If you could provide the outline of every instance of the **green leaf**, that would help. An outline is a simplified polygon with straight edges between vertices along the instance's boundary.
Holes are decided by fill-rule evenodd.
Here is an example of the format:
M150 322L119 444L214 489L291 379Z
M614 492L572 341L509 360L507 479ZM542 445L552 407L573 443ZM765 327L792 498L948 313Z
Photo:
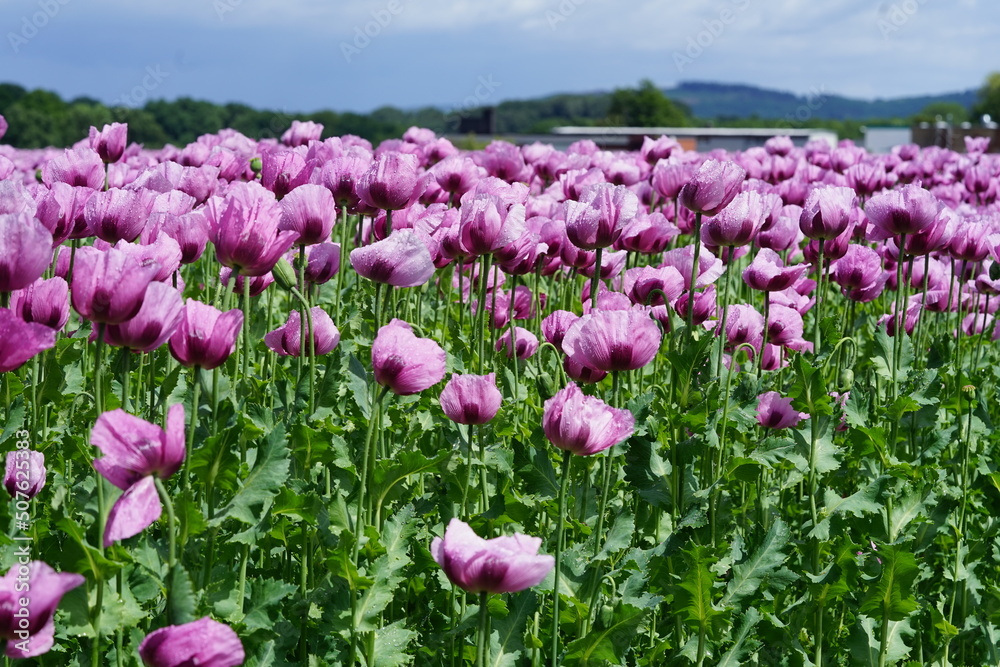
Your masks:
M750 558L732 567L732 577L719 604L722 607L737 603L760 590L761 586L768 574L779 568L786 561L786 556L782 551L788 542L790 532L787 525L778 517L771 526L763 541Z
M369 391L369 387L367 370L352 353L349 357L348 368L347 383L351 391L352 397L360 410L361 414L365 419L369 419L370 413L371 401Z
M250 600L243 622L249 629L253 630L273 627L276 619L271 618L269 612L270 608L276 605L286 597L297 590L297 586L269 578L268 579L252 579Z
M620 665L625 654L633 640L646 612L629 605L624 605L616 609L611 624L606 627L597 627L587 635L569 644L565 655L561 664L565 667L598 667L607 662Z
M866 487L850 496L843 498L834 491L827 489L824 494L824 508L822 513L823 517L815 527L809 532L809 537L824 540L829 539L829 531L831 518L839 514L850 514L857 516L882 511L882 506L878 499L885 484L890 478L886 476L880 476Z
M672 612L679 614L690 627L704 631L714 630L724 614L713 605L713 590L717 579L710 570L711 558L707 548L697 544L688 551L683 552L689 567L676 588Z
M182 565L175 563L168 575L167 615L170 624L175 625L192 622L197 619L195 612L197 605L197 597L194 591L189 575Z
M934 505L937 499L932 487L928 487L923 490L912 490L895 503L893 507L889 532L889 542L895 543L902 532L908 525L924 513L925 507Z
M669 462L664 460L654 448L653 443L644 438L630 438L625 444L625 478L638 492L641 498L651 505L660 509L669 509L672 502L670 483L671 466Z
M490 657L488 662L491 667L516 667L519 659L525 649L523 640L528 620L534 613L538 605L538 595L529 589L510 596L510 613L503 619L494 619L492 625L493 629L490 639Z
M259 446L255 465L235 495L210 522L210 526L219 526L227 519L232 518L249 525L256 525L270 507L272 500L278 493L288 478L289 468L288 450L284 441L285 435L284 425L278 425Z
M378 630L379 616L396 595L396 589L404 579L399 571L411 562L406 549L408 542L416 530L413 505L408 505L397 512L385 527L381 541L387 552L376 559L366 575L372 582L362 595L354 612L355 627L364 632Z
M914 581L919 571L913 554L898 547L887 545L878 550L878 556L882 561L882 575L863 601L859 609L861 613L880 621L886 617L891 621L902 621L919 607L911 589Z
M375 635L374 649L371 667L396 667L411 664L413 660L413 656L406 653L409 644L416 638L418 633L404 627L404 621L401 620L379 629Z
M861 615L850 640L851 654L856 664L879 665L879 658L881 639L878 635L881 629L881 624L871 617ZM909 655L911 649L903 640L903 636L912 636L914 632L908 620L894 622L890 621L887 630L886 665L897 664Z
M613 555L630 546L635 528L635 522L634 517L630 511L626 510L616 516L615 520L601 550L595 558L596 561L601 561L609 559Z
M453 451L449 448L444 448L435 458L428 458L418 451L410 450L403 450L396 454L394 464L388 467L376 467L374 477L374 495L378 498L378 502L382 503L394 486L409 476L440 468L442 464L450 458Z
M738 667L744 664L744 658L759 647L760 642L752 638L751 634L755 626L761 619L760 614L755 607L750 607L744 613L733 644L717 663L717 667Z

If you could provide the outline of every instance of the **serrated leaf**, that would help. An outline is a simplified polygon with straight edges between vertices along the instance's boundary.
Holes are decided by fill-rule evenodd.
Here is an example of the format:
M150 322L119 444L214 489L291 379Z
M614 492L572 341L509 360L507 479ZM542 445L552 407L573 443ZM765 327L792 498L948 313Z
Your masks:
M606 627L596 627L588 635L569 644L561 664L565 667L596 667L607 662L620 665L625 654L633 640L646 612L629 605L623 605L616 610L611 624Z
M192 622L196 619L195 611L198 599L195 593L188 573L182 565L175 563L168 576L167 616L170 624L177 625Z
M285 432L284 426L279 424L260 445L255 464L235 495L210 522L210 526L219 526L227 519L232 518L249 525L255 525L260 521L260 517L267 512L273 499L278 493L288 478L289 468L288 450L284 441Z
M396 513L391 520L387 522L381 540L386 552L376 560L366 574L371 583L363 593L354 611L355 627L362 631L378 631L379 615L394 598L398 586L404 579L400 572L410 561L407 551L407 543L417 529L413 520L414 511L412 506L408 505Z
M890 479L884 475L876 479L863 489L845 498L840 497L835 491L827 489L824 494L824 508L822 513L824 518L810 531L809 537L824 540L829 539L829 530L832 517L841 514L851 514L859 516L880 511L882 506L878 499L886 482Z
M537 594L530 590L526 590L511 596L510 603L510 613L503 619L494 619L492 625L493 629L490 639L490 657L488 662L491 667L514 667L525 649L523 638L528 620L534 613L538 605Z
M347 383L354 401L358 407L362 416L366 419L370 419L370 409L371 405L370 392L366 369L357 358L352 353L349 357L348 366Z
M919 572L914 555L898 547L887 545L879 549L878 556L882 561L882 572L880 578L860 605L860 612L879 621L886 617L891 621L902 621L919 607L911 589L914 581Z
M753 607L749 607L743 615L732 646L721 658L716 667L738 667L744 664L744 659L748 653L755 651L759 645L759 641L752 638L751 634L755 626L761 619L760 613Z
M625 445L625 478L638 492L641 498L651 505L660 509L669 509L672 502L672 496L670 488L670 479L671 467L669 462L664 460L654 448L651 442L643 438L630 438Z
M606 560L615 554L630 546L635 528L635 522L634 517L630 511L624 511L616 516L615 520L601 550L598 554L595 560L600 561Z
M922 514L926 506L935 504L936 496L930 486L922 491L913 490L908 493L900 500L894 503L889 531L889 542L895 542L905 528Z
M710 569L710 556L707 548L698 545L683 553L689 567L684 574L681 582L677 585L674 599L673 612L681 615L682 619L691 627L696 629L713 630L717 622L724 614L713 605L713 595L716 579Z
M727 586L726 591L718 606L734 605L749 596L759 591L762 583L769 573L779 568L787 558L782 550L788 542L790 532L787 525L778 517L771 526L763 541L749 558L741 563L734 565L732 569L732 577Z
M450 458L453 450L446 448L433 458L428 458L419 451L406 450L398 452L394 458L394 463L387 467L377 467L374 476L374 493L379 503L383 502L395 485L403 481L409 476L437 469Z
M881 637L877 636L882 625L874 619L866 616L860 616L857 626L851 636L851 653L857 664L878 665L881 642ZM914 632L908 620L894 622L890 621L887 630L886 664L891 665L905 659L909 654L911 649L904 641L903 636L912 636Z
M275 620L269 614L270 608L298 589L295 586L286 582L270 579L254 579L251 584L251 593L243 623L251 630L273 627Z
M409 644L416 638L417 633L404 627L404 621L401 620L379 629L375 636L374 650L371 667L398 667L402 665L410 665L413 661L413 656L406 653Z

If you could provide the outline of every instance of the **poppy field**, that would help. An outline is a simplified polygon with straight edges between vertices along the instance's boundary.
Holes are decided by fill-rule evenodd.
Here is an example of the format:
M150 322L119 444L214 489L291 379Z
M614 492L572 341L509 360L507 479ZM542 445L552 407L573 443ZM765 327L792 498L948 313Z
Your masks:
M129 142L126 125L107 125L68 149L16 150L0 144L0 449L6 457L0 567L0 628L6 664L77 666L433 666L1000 665L1000 484L996 436L1000 286L1000 162L983 139L968 139L965 153L909 145L873 155L849 142L796 145L785 136L739 153L686 151L671 138L645 139L641 151L606 151L586 140L564 149L499 141L469 152L419 127L377 146L355 136L321 138L323 126L295 121L280 139L253 140L231 129L154 151Z

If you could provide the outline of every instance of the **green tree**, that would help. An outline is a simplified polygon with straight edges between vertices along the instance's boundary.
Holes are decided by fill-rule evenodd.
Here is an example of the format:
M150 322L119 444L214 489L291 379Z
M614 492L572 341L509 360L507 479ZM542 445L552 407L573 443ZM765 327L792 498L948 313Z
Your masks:
M927 105L917 114L911 119L915 122L933 122L939 119L947 120L953 123L962 123L970 120L968 109L959 103L942 101L943 102L934 102Z
M986 114L990 115L994 122L1000 120L1000 72L992 72L987 77L978 94L978 101L973 110L973 118L978 121L982 116Z
M637 89L616 89L612 95L608 116L610 124L615 125L637 127L681 127L689 125L689 118L651 81L647 79L642 81Z

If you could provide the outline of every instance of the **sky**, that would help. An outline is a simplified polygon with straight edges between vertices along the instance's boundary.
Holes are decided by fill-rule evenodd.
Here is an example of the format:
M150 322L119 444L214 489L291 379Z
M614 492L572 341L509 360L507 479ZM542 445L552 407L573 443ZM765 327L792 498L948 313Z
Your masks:
M989 71L1000 70L1000 4L994 0L527 0L139 0L0 0L0 81L55 91L65 99L86 95L112 105L141 106L147 99L189 97L220 103L237 102L290 113L322 110L367 112L384 105L412 109L430 105L449 111L564 92L590 92L635 86L644 78L666 88L684 80L748 84L806 95L837 94L868 99L943 93L980 87Z

